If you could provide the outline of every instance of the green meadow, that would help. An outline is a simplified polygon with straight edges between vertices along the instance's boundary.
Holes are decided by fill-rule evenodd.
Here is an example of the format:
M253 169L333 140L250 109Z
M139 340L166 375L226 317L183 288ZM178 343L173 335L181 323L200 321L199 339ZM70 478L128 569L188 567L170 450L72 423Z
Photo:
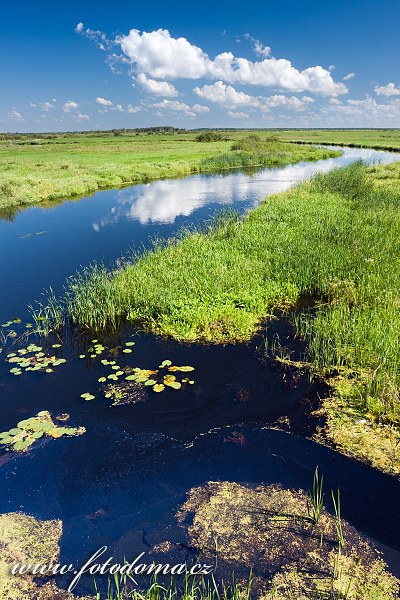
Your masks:
M400 150L400 129L353 129L296 129L292 130L275 130L281 140L311 143L330 144L348 146L389 150Z
M282 166L302 160L316 160L329 156L328 150L306 147L279 141L266 131L260 134L263 147L231 150L232 143L246 137L246 132L228 132L216 135L217 141L205 142L195 141L200 132L129 133L117 132L115 136L109 132L88 134L0 135L0 209L83 196L99 190L162 178L181 177L193 173L214 171L251 166Z

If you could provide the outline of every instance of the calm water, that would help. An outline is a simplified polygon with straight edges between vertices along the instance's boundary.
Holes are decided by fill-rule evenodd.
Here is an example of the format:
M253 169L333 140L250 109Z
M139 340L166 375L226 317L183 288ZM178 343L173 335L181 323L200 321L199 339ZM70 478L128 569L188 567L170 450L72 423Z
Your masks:
M165 359L194 366L194 385L157 394L149 392L135 405L112 407L99 391L98 378L110 372L96 359L78 359L89 342L81 337L66 336L58 353L68 361L50 373L25 373L18 378L9 373L10 366L0 361L0 431L8 430L21 420L47 409L53 414L70 412L72 425L84 425L88 432L81 437L39 441L25 456L0 451L0 512L21 510L43 518L61 518L64 526L61 561L77 563L104 544L111 546L113 556L133 556L166 538L176 542L185 541L173 518L189 487L217 479L274 484L309 489L316 464L324 475L327 501L331 489L342 488L342 516L383 545L385 556L397 574L400 570L400 486L397 481L301 437L265 428L284 416L295 432L306 435L308 426L304 416L320 391L309 385L308 377L281 371L264 357L262 336L245 345L223 347L186 345L144 334L127 327L113 340L98 338L108 347L116 348L118 365L155 369ZM242 173L161 181L106 193L44 209L36 207L19 212L12 222L0 220L0 320L26 316L25 305L39 298L44 287L60 291L66 277L94 259L111 263L130 247L150 244L150 238L172 236L183 226L202 223L223 206L245 211L257 205L264 197L287 188L314 173L362 159L389 162L400 159L400 155L366 150L345 149L342 157L310 164L302 163L275 170L265 169L249 176ZM269 335L277 334L295 359L301 358L302 347L291 339L290 327L282 321L271 324ZM123 354L120 349L128 338L136 341L132 354ZM79 396L84 392L92 392L96 399L87 403ZM245 444L236 444L237 432L244 436Z

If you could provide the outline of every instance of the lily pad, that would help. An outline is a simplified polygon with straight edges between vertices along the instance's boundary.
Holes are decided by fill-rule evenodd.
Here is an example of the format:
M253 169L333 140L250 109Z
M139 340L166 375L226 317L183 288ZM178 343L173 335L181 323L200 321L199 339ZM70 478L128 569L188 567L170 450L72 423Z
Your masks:
M161 368L163 368L168 367L172 365L172 362L171 361L167 359L167 360L162 361L162 363L158 366Z
M171 383L170 382L169 386L172 387L172 388L177 390L181 388L181 383L177 381L175 381Z
M157 384L157 381L153 379L149 379L143 384L146 386L153 386Z
M166 387L162 384L155 384L153 387L153 391L158 392L156 393L162 392L165 388Z
M81 394L81 397L87 401L93 400L96 397L88 392L85 393Z
M37 440L45 436L56 437L79 435L85 432L85 429L81 427L77 428L72 428L58 427L53 421L48 411L41 411L34 417L20 421L18 427L10 429L9 431L0 433L0 445L6 446L6 450L22 451L26 450Z

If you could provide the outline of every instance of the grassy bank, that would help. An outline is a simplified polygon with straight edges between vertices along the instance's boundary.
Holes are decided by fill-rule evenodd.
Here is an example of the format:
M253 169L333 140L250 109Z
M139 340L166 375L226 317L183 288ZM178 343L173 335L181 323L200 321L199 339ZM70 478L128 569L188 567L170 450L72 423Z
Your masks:
M277 130L275 133L283 140L294 142L316 143L355 147L380 149L398 151L400 150L400 129L381 129L361 130L357 129L353 130L347 129L319 129L315 130L309 129L299 130Z
M231 215L203 230L186 233L177 243L161 244L134 262L109 273L102 265L88 269L70 280L63 306L55 305L56 317L62 311L77 325L97 330L127 318L149 330L181 340L223 343L247 340L253 335L262 319L276 307L292 307L306 295L316 298L313 310L304 309L297 313L295 324L297 331L306 341L313 372L328 378L336 389L335 402L326 404L329 415L329 437L346 452L363 457L386 471L400 473L400 458L397 428L400 422L400 316L399 312L400 266L400 242L398 234L400 226L400 163L366 168L358 164L322 175L287 192L273 197L243 218Z
M184 176L192 173L214 171L245 166L282 166L302 160L317 160L328 156L329 151L267 140L271 137L269 132L261 132L260 137L265 147L257 155L253 148L231 150L232 143L246 137L246 132L235 132L227 139L206 143L196 141L197 133L167 133L112 136L108 135L95 135L57 136L2 140L0 144L0 210L4 208L85 195L94 191L136 182L144 182L154 179Z

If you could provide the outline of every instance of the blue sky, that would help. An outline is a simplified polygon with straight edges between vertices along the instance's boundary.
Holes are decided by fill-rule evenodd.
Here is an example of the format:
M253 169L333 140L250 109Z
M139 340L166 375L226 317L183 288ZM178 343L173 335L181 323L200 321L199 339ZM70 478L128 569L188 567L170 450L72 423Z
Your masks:
M103 3L71 0L66 4L46 1L4 3L0 25L1 60L0 65L0 131L57 131L169 125L184 127L400 127L400 2L395 0L273 1L230 3L205 0L201 3L155 2L125 2Z

